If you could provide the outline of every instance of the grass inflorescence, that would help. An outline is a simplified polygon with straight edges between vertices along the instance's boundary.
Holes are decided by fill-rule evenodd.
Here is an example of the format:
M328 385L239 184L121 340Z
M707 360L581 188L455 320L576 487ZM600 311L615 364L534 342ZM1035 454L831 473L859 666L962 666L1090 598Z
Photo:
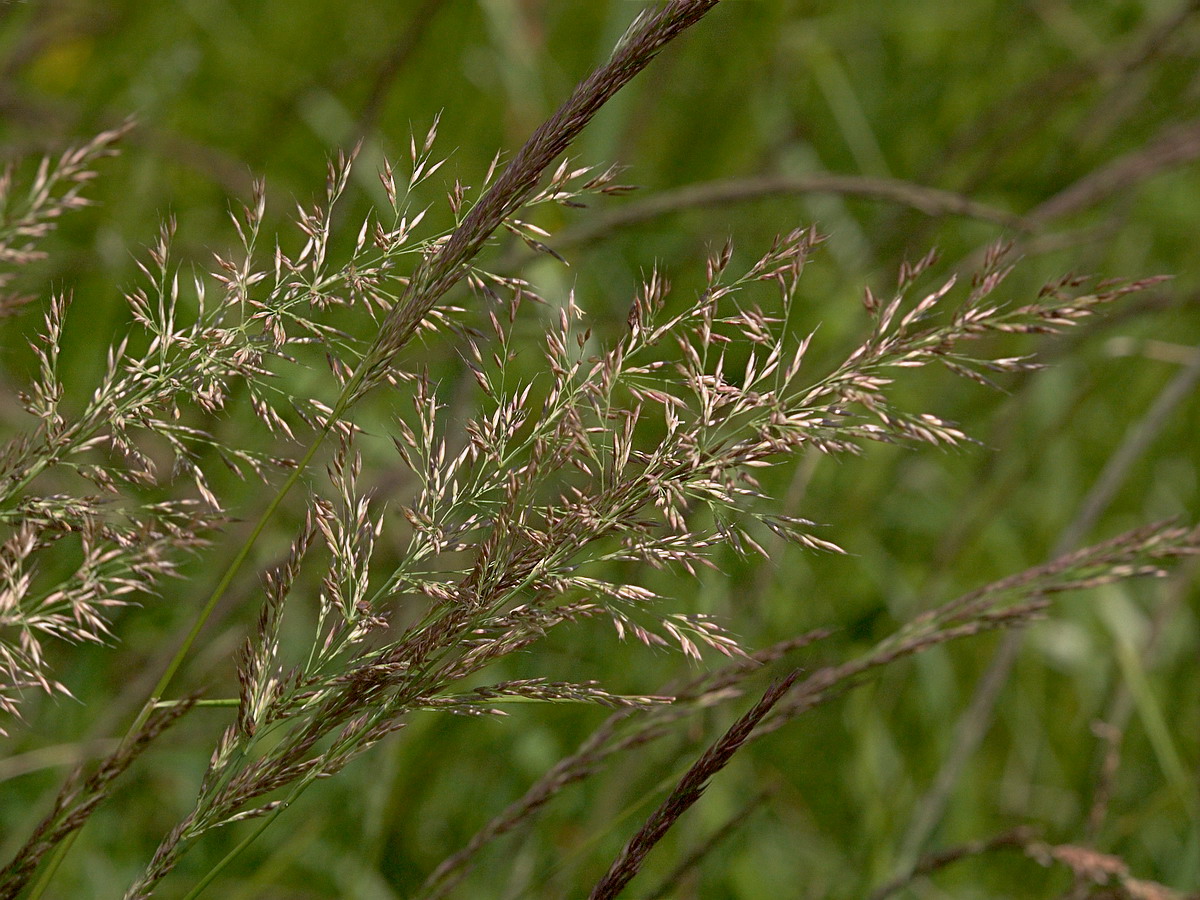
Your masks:
M935 253L902 267L893 292L863 289L867 325L857 345L832 365L810 357L821 335L797 329L797 287L824 239L813 227L790 228L739 268L731 241L704 259L701 289L676 297L665 272L649 272L610 341L599 338L574 294L543 296L529 280L489 269L482 252L501 228L555 258L551 236L529 220L529 207L627 191L614 170L558 161L601 106L715 3L677 0L636 21L611 55L506 164L489 170L474 200L457 181L446 198L454 227L426 234L420 190L439 170L435 126L411 143L408 164L386 163L379 175L388 203L352 225L338 208L358 162L354 151L331 160L323 203L298 209L299 251L264 231L266 192L262 183L233 219L237 252L217 254L211 272L188 271L174 258L175 222L168 220L140 261L141 283L127 293L131 330L110 346L102 376L84 397L59 364L61 337L73 325L69 293L3 297L4 315L31 301L44 304L33 376L19 398L33 425L10 436L0 461L0 708L6 729L22 728L22 703L31 692L72 694L55 673L50 645L119 641L116 609L167 595L196 613L134 721L100 765L72 774L33 833L0 873L0 897L19 897L41 868L38 896L79 830L136 758L200 699L172 694L176 674L247 560L296 484L310 485L285 557L242 594L256 618L226 676L237 696L198 702L231 707L189 809L181 810L125 896L148 898L202 837L252 820L241 843L192 888L194 896L315 781L330 777L423 712L500 717L516 703L593 703L614 711L581 745L427 876L420 895L445 896L462 880L483 847L531 818L559 792L597 772L610 757L644 748L701 711L746 699L755 673L830 637L827 630L791 637L763 649L742 645L736 627L624 574L663 570L685 579L719 566L726 553L754 557L771 537L819 554L844 552L815 521L781 510L760 475L809 455L858 455L873 444L952 448L973 438L933 410L910 410L892 390L906 371L934 366L985 385L1038 367L1032 357L995 355L1007 336L1057 334L1158 283L1158 278L1105 283L1067 276L1029 298L1008 289L1011 260L1002 244L987 250L973 274L934 281ZM845 658L784 676L687 768L591 891L613 898L735 754L903 659L986 632L1018 628L1047 614L1053 595L1156 574L1200 548L1197 530L1165 522L1140 527L948 600L934 599L898 630ZM692 679L636 695L550 667L537 677L491 679L502 661L535 650L551 631L602 618L615 633L714 667ZM30 263L58 216L86 204L84 188L128 126L43 163L24 189L10 170L0 184L0 259L10 268ZM373 391L393 400L392 463L408 471L407 493L380 497L364 460L358 404ZM404 353L419 336L437 332L452 343L478 390L471 416L450 415L435 377ZM918 862L909 875L1005 846L1102 884L1082 853L1023 833ZM258 521L236 548L225 538L248 485L259 491ZM263 427L237 443L213 426L235 406L248 404ZM180 574L197 555L222 573L214 590ZM299 393L286 373L325 366L321 391ZM225 497L213 463L248 478ZM547 324L534 347L517 326L539 315Z

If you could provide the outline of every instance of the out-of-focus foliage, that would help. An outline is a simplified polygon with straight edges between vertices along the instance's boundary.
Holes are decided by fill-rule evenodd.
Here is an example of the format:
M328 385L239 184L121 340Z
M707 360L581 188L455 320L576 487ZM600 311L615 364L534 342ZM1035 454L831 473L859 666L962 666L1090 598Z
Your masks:
M901 262L940 248L935 276L974 267L988 243L1010 239L1019 263L1005 290L1017 301L1067 270L1107 277L1175 276L1065 337L1012 343L1013 352L1039 351L1048 371L1003 377L997 390L922 373L898 392L960 425L980 444L950 451L877 446L856 460L812 458L762 476L782 513L816 519L849 556L822 556L764 538L768 562L728 557L693 581L675 572L613 572L720 619L751 649L820 626L836 632L800 657L810 668L854 654L924 609L1051 556L1153 519L1198 517L1200 329L1200 4L1183 0L851 3L727 0L603 110L571 152L583 164L619 163L640 191L539 217L569 268L508 238L487 252L493 267L526 277L558 301L573 289L599 340L621 334L637 283L656 265L683 296L704 282L704 256L732 236L736 260L749 264L781 233L811 223L829 237L801 279L793 328L818 331L813 365L839 358L867 325L859 298L864 284L889 293ZM177 251L201 266L236 243L226 212L248 199L255 175L267 182L265 233L302 245L289 218L322 192L328 154L364 142L343 213L350 222L386 197L373 171L441 115L438 144L450 161L425 187L434 226L451 225L442 195L457 179L478 186L497 150L511 153L609 50L642 4L623 0L185 1L165 3L48 1L0 6L0 140L9 159L54 150L136 116L137 126L88 192L96 207L66 217L18 288L72 292L60 368L80 404L103 369L105 348L129 315L121 297L164 216L178 219ZM1058 599L1048 620L1027 630L993 708L939 803L935 783L962 746L957 730L1002 640L985 636L929 652L886 673L742 752L657 850L630 896L642 896L760 791L769 795L669 893L673 897L863 897L926 853L1034 825L1048 842L1082 844L1123 858L1134 875L1185 891L1200 885L1200 613L1194 564L1166 579ZM212 888L223 897L401 897L591 730L605 710L527 705L498 721L427 715L306 796ZM166 585L163 596L119 614L116 647L67 648L56 671L80 701L36 698L0 753L0 848L7 856L22 839L67 766L125 727L193 613ZM733 715L726 709L668 739L615 758L597 777L561 793L539 818L488 848L458 897L571 896L590 885L662 792ZM111 897L123 889L192 796L223 710L195 710L141 763L83 833L56 884L63 897ZM619 642L608 627L584 622L507 664L492 680L555 674L650 694L687 672L678 657ZM1067 872L1003 850L964 861L906 889L907 896L1056 897L1071 887ZM229 660L257 612L239 603L257 584L248 572L189 666L189 682L231 691ZM23 382L36 361L26 346L50 298L42 295L3 321L2 377ZM447 339L406 350L465 412L474 382ZM366 434L360 445L381 497L412 488L386 470L392 451ZM280 516L254 555L260 570L287 553L300 503ZM198 847L174 877L198 877L240 838L227 832ZM684 208L691 184L744 196ZM395 397L371 395L366 415L385 423ZM257 517L264 493L249 482L241 518ZM516 330L539 340L546 327L535 309ZM0 413L16 422L20 408L3 388ZM625 215L662 196L671 209ZM231 522L229 554L245 530Z

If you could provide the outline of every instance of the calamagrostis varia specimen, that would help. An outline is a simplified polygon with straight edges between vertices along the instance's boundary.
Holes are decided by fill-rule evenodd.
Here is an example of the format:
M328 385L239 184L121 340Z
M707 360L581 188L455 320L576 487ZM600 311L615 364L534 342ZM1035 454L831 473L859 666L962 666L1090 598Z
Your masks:
M250 818L264 827L316 779L332 775L421 709L492 715L514 701L585 701L618 708L614 725L471 843L475 850L610 752L636 745L686 710L731 697L753 665L778 658L813 635L750 654L709 617L671 610L671 599L611 576L617 563L697 571L720 546L751 554L769 532L816 551L839 551L808 519L774 513L754 473L806 453L857 453L870 441L950 446L969 439L952 422L895 406L888 389L899 371L937 364L979 382L1034 365L1024 357L990 358L979 339L1003 333L1055 333L1149 282L1099 285L1067 278L1024 303L1001 299L1007 265L998 247L967 286L950 279L923 291L934 257L903 268L894 294L863 296L870 323L863 342L834 367L817 370L805 356L813 335L796 334L791 311L799 278L821 240L811 227L787 231L759 258L739 270L729 243L707 259L705 287L690 298L672 298L666 278L655 271L632 300L620 339L598 347L573 296L543 299L526 280L482 269L478 254L499 227L550 253L545 234L521 217L532 205L624 190L613 171L554 163L603 103L716 2L678 0L637 21L613 54L532 137L472 203L458 184L447 199L459 225L445 234L422 237L414 190L438 171L434 129L411 145L406 174L389 164L381 174L389 204L356 225L349 253L336 253L334 208L346 189L356 154L340 155L329 167L325 202L298 215L304 246L292 254L262 235L265 201L261 186L234 221L241 247L206 275L184 276L172 257L173 223L165 224L142 269L145 283L127 295L136 332L112 346L100 385L78 409L67 406L56 352L68 317L68 297L50 298L36 351L40 371L21 398L37 424L11 440L0 463L0 512L7 530L0 554L0 709L14 716L24 688L66 691L46 665L43 640L107 640L107 609L162 589L183 553L207 552L226 515L206 467L217 459L248 475L287 472L250 536L253 541L332 435L328 488L314 495L286 560L264 576L257 625L238 656L236 715L216 743L194 805L164 839L127 896L147 897L193 842L208 832ZM703 756L622 852L592 896L611 896L635 874L645 854L737 750L886 664L946 641L1030 620L1053 592L1149 573L1197 546L1196 532L1163 526L1137 530L943 604L855 660L782 680ZM625 697L594 683L541 678L464 687L467 680L561 624L597 615L643 643L673 646L695 659L707 648L729 657L726 667L669 693ZM250 550L238 550L124 741L93 775L72 777L34 835L3 872L0 896L16 896L49 850L63 846L141 749L194 702L163 699L178 665ZM39 169L27 199L7 202L0 251L11 265L30 260L57 212L82 204L80 189L119 133L113 131ZM396 422L395 451L416 482L410 497L385 503L366 487L353 407L368 391L386 385L412 403ZM407 367L402 351L422 330L450 332L480 390L477 415L460 425L446 415L429 374ZM265 438L234 446L195 423L225 414L237 385L267 430L307 444L294 458L262 451ZM540 376L517 375L515 326L533 303L549 311ZM324 357L336 389L326 396L294 396L277 374ZM57 584L37 580L38 561L72 541L79 563ZM445 297L461 281L470 287L488 325L475 330ZM312 609L314 625L302 647L283 639L283 616L298 604ZM359 340L328 323L335 305L372 320L371 337ZM431 896L447 890L469 862L469 853L446 860L425 885ZM140 503L140 488L178 481L179 499Z

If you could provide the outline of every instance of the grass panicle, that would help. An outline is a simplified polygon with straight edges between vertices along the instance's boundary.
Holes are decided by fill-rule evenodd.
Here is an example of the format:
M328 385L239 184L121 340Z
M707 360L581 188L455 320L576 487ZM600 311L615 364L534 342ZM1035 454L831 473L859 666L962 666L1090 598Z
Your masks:
M115 751L67 780L46 815L0 873L0 897L41 896L76 834L128 768L166 728L199 705L227 708L190 808L182 810L124 896L150 898L199 840L236 825L244 836L187 894L195 897L317 780L331 777L424 712L500 718L522 703L589 704L613 711L593 733L428 874L417 896L445 897L463 882L487 846L529 824L560 794L701 716L760 698L717 739L678 767L676 782L595 884L591 897L616 897L640 871L650 852L741 750L907 658L992 631L1019 629L1046 615L1055 595L1161 574L1200 551L1200 530L1173 522L1144 525L941 602L932 601L887 635L830 660L832 629L813 630L758 649L737 639L732 622L691 609L652 569L692 578L784 542L815 554L844 554L826 527L776 499L765 475L813 456L853 457L878 444L950 449L974 440L935 409L911 409L898 385L913 369L938 368L987 387L1040 366L1030 355L999 355L1022 338L1062 333L1162 280L1059 279L1031 297L1009 285L1011 248L993 243L968 277L939 277L936 253L902 265L893 290L864 289L861 339L842 354L811 352L818 334L800 329L799 284L825 240L813 226L789 228L748 263L730 240L707 256L698 290L675 293L665 272L652 269L629 299L623 325L592 321L571 289L555 294L488 262L484 250L503 231L536 253L563 260L530 208L625 192L618 167L586 167L563 155L599 110L670 42L715 8L717 0L671 0L636 18L610 55L501 167L498 155L476 196L456 179L445 197L453 226L430 229L424 195L446 161L436 153L438 122L410 141L408 163L384 161L379 176L386 202L357 221L343 214L362 146L329 160L322 200L296 208L293 235L269 234L263 182L231 217L235 250L216 253L210 271L186 270L175 251L176 223L169 218L139 260L139 283L125 293L130 329L110 345L102 372L85 392L66 375L60 354L73 321L69 291L46 292L31 377L18 398L26 416L0 455L0 725L13 729L29 692L73 695L54 669L55 646L117 641L116 609L168 594L195 611L190 628L162 654L169 662ZM62 213L87 205L83 190L129 124L38 165L24 189L16 167L0 175L0 316L14 316L33 296L8 291ZM703 670L654 692L625 693L532 652L556 630L594 618L648 648L667 648ZM884 897L957 860L1008 848L1072 872L1080 891L1116 884L1130 896L1165 896L1116 857L1021 830L928 857L879 892ZM235 583L256 613L228 674L234 698L171 697L174 679L214 611ZM251 587L239 572L297 484L307 486L287 553ZM476 390L468 405L448 409L442 376L403 353L420 336L450 343ZM879 180L857 189L1031 229L1035 217L1010 217L946 192L915 194ZM394 417L386 435L357 408L370 391L384 395ZM245 512L246 485L265 485L256 520L235 541L230 524ZM178 576L193 555L220 573L213 588ZM497 673L520 653L546 668L521 678ZM710 849L764 801L758 797L712 836ZM661 884L661 894L710 850L700 849ZM1103 820L1111 796L1098 790L1091 818ZM380 443L399 478L379 478ZM788 674L763 690L759 677L786 667ZM230 489L214 467L228 467L241 479Z

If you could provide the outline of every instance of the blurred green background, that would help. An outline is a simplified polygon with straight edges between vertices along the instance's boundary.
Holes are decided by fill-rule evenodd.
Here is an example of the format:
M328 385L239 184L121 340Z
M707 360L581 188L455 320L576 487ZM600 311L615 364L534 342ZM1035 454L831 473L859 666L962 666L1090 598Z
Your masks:
M813 222L829 238L802 280L799 328L814 329L813 366L835 362L863 331L862 287L888 293L900 262L940 248L939 273L968 270L989 242L1012 239L1021 264L1003 292L1017 300L1066 271L1116 277L1175 276L1062 339L1012 342L1014 351L1038 349L1049 370L1004 381L998 392L929 372L898 386L907 407L958 420L981 445L948 453L881 446L856 459L809 459L766 476L782 511L814 519L851 555L827 558L773 543L765 563L725 558L694 582L661 573L617 573L720 617L751 648L823 625L838 632L798 658L807 669L853 656L923 609L1072 547L1166 516L1196 521L1200 361L1200 4L1193 2L807 2L726 0L602 111L571 152L582 164L620 163L639 192L537 217L571 268L500 240L487 258L560 302L572 287L599 335L618 333L639 280L657 264L683 295L702 280L705 252L733 236L738 268L765 250L776 233ZM136 115L138 126L87 193L97 206L65 218L23 284L40 299L5 321L0 370L15 391L30 374L27 348L49 289L74 293L63 367L84 398L128 317L121 299L163 216L177 217L179 258L203 266L235 242L226 212L248 197L253 176L267 179L267 231L297 247L292 211L322 195L328 154L364 142L345 213L348 224L384 198L374 171L441 115L437 145L450 161L426 187L433 228L451 223L440 193L457 179L477 186L497 150L511 153L608 51L643 4L626 0L515 0L48 2L0 5L0 142L10 160L44 154ZM770 795L673 890L671 897L859 897L888 880L910 856L1025 826L1122 856L1138 876L1190 891L1200 882L1200 636L1195 565L1168 578L1068 597L1028 633L983 737L928 831L918 824L962 716L999 642L993 635L934 650L806 716L740 755L663 843L626 896L644 895L759 790ZM426 714L336 778L311 789L211 892L225 898L401 897L603 719L604 710L521 705L508 719L484 721ZM0 742L0 848L9 853L22 841L73 757L99 747L80 738L119 734L202 596L168 585L163 598L118 616L119 646L64 651L58 674L82 702L29 698L28 725ZM611 764L558 797L535 823L494 843L456 897L582 896L668 783L743 708L733 704ZM117 897L188 804L226 714L201 709L160 742L88 826L51 893L71 898ZM618 642L608 627L584 625L554 635L495 676L595 679L622 691L651 692L694 670L678 656ZM963 862L899 894L914 897L1059 897L1071 887L1069 875L1005 852ZM785 190L623 222L618 216L667 191L714 181L735 192L762 176L799 180L822 175L858 176L858 192ZM255 576L248 572L188 669L191 682L230 685L229 659L255 614ZM1105 748L1091 728L1099 718L1126 724L1107 817L1094 835L1087 824ZM160 893L177 897L241 836L234 828L197 847ZM302 509L298 497L256 553L261 568L277 560ZM413 358L461 380L451 345L429 342ZM202 584L245 531L234 522L228 539L189 571ZM251 483L235 516L254 518L268 494ZM363 415L384 418L397 399L377 391ZM368 463L398 469L394 455L366 440ZM247 428L245 410L215 428ZM520 328L540 332L536 310Z

